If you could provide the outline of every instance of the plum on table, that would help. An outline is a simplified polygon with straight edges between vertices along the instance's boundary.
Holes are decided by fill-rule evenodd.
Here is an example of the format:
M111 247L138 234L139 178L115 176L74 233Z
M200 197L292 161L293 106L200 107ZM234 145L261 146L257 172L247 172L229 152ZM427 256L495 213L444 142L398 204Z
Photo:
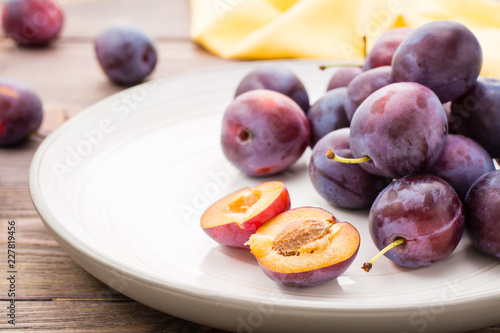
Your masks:
M23 83L14 79L0 78L0 146L8 146L20 143L27 139L32 133L37 131L41 124L43 116L43 108L40 100L36 93Z
M117 25L107 29L98 36L94 42L96 55L101 68L112 82L122 85L133 85L142 82L154 69L157 63L157 54L155 46L153 42L145 33L134 26L130 25Z
M3 28L7 36L11 37L19 44L29 46L46 45L58 36L63 26L64 20L64 14L58 2L54 0L7 0L3 9L2 20Z

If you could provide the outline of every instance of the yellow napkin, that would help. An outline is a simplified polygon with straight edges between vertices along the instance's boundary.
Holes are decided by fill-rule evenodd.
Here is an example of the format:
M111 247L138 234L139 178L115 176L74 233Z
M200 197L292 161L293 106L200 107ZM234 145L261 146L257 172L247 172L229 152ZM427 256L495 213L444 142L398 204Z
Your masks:
M500 1L496 0L190 0L191 16L191 38L213 53L224 58L237 59L310 58L325 58L350 61L362 60L363 54L362 35L367 36L368 49L383 32L393 27L407 26L416 27L431 21L445 19L458 21L467 26L476 36L481 44L483 52L483 69L481 75L500 78Z

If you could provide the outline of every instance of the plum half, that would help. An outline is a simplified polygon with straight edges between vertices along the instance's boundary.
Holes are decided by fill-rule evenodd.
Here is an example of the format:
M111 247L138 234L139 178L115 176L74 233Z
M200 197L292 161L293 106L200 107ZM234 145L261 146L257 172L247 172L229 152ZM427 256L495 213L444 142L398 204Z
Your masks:
M259 227L277 215L289 209L291 204L288 191L282 182L274 181L263 183L252 189L248 188L244 188L230 194L222 198L210 206L204 213L201 218L201 226L206 233L213 239L219 243L229 247L244 248L248 248L248 245L244 245L248 240L252 234L256 232Z
M285 212L275 217L259 228L255 234L251 236L249 242L251 251L258 261L264 273L275 282L292 287L306 287L321 284L332 280L344 273L356 257L360 242L360 236L356 228L347 222L340 222L330 213L320 208L312 207L300 207Z

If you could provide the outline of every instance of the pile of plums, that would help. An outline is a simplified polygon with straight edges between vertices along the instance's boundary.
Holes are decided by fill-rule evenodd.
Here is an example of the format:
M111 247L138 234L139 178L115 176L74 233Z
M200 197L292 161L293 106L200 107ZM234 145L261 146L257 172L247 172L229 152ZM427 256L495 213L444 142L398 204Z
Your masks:
M273 175L286 169L298 160L308 145L312 148L309 170L309 176L317 192L333 206L351 209L369 209L369 228L373 241L382 253L399 265L415 268L432 265L448 257L457 246L465 229L474 247L500 261L500 171L496 171L493 159L500 159L500 79L478 78L482 64L482 52L478 40L464 25L453 21L434 21L416 29L396 28L388 31L378 39L367 55L363 66L338 67L328 85L326 94L309 107L309 99L304 85L296 75L282 65L266 65L257 67L242 80L223 118L221 141L223 151L228 160L248 175L257 176ZM377 257L362 266L367 272Z
M98 36L95 41L95 53L102 70L111 81L117 84L130 86L142 82L155 68L157 61L156 49L151 39L144 32L133 26L125 25L111 27ZM53 42L60 34L64 21L64 12L56 0L8 0L3 7L2 16L2 22L4 33L22 47L44 47ZM21 143L39 129L42 120L43 112L42 103L36 93L25 84L14 79L8 78L0 78L0 146L9 146Z

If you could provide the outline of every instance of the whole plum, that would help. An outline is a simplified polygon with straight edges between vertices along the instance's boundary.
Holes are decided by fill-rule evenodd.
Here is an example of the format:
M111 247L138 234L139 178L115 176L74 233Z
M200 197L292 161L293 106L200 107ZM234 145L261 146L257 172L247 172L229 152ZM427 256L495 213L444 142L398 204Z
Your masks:
M494 170L480 177L472 186L467 194L464 205L466 220L466 231L472 244L480 251L485 254L500 261L500 170Z
M309 167L309 176L317 192L331 204L339 207L353 209L365 209L369 208L377 196L388 184L388 179L376 176L367 172L359 166L355 165L350 165L330 160L326 157L326 153L331 149L345 157L352 157L349 145L349 128L342 128L329 133L318 141L312 152Z
M441 155L434 165L428 171L428 173L435 175L445 180L455 189L461 200L464 200L468 190L475 180L484 174L495 169L492 158L485 149L472 139L459 135L448 135L447 141Z
M309 121L311 132L311 140L310 144L312 148L316 143L320 139L327 134L332 131L340 128L349 127L349 123L344 108L344 104L347 94L347 88L343 87L344 88L337 88L329 91L315 103L311 107L307 115Z
M357 76L349 83L347 95L344 106L347 117L351 121L355 112L364 100L374 92L379 89L392 83L391 71L391 67L387 66L383 66L366 71Z
M95 43L95 52L100 65L105 74L115 83L123 85L133 85L139 83L154 70L157 62L157 54L156 49L151 39L143 32L134 26L128 25L119 25L107 29L96 38Z
M5 4L3 11L2 20L3 28L7 36L11 37L18 43L22 45L33 46L46 44L58 36L62 28L64 20L64 14L58 2L53 0L8 0Z
M397 246L385 253L386 257L398 264L407 267L415 268L429 266L447 258L457 246L462 236L464 228L464 213L461 201L451 186L443 180L435 176L426 174L419 174L404 177L395 181L383 190L372 205L369 216L369 228L372 239L379 250L400 239L405 242L401 245Z
M286 169L299 159L309 144L310 138L310 130L307 118L303 111L292 99L278 92L263 89L250 91L235 98L225 111L222 124L221 142L223 151L228 160L247 175L261 176L275 174Z
M360 106L354 115L351 123L350 142L350 147L355 158L369 157L371 161L360 164L366 170L372 173L390 178L398 178L410 174L424 172L435 163L441 154L447 139L447 118L442 105L436 95L428 88L417 83L403 82L405 83L394 83L378 90L368 97Z
M43 111L42 104L38 96L27 86L23 83L13 79L1 78L0 81L0 145L5 146L18 144L28 138L31 133L36 131L40 127L43 116Z
M392 74L394 82L416 82L426 86L436 93L442 103L458 98L473 86L480 73L482 62L482 53L480 45L475 36L463 25L454 21L441 20L428 23L418 28L404 39L394 54L392 64Z
M267 89L281 93L289 97L297 103L306 114L308 112L310 105L308 94L302 82L291 70L284 66L279 64L265 64L257 67L245 76L239 84L235 93L235 97L252 90L261 89Z

